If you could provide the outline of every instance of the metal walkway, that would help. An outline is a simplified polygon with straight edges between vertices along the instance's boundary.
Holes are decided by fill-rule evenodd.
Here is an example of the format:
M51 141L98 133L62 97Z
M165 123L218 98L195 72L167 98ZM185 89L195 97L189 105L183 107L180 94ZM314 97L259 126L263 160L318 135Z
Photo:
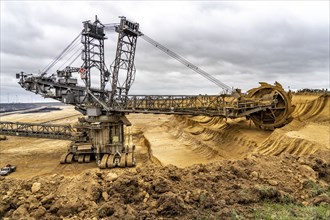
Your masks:
M0 121L0 134L18 136L34 137L45 138L56 139L71 140L73 137L74 128L69 125L60 125L48 124L32 123L12 122Z

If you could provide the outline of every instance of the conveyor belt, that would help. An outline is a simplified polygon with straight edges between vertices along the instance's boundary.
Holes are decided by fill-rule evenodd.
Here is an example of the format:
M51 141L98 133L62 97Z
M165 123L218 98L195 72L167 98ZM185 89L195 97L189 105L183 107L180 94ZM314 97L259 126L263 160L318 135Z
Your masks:
M32 123L12 122L0 121L0 134L19 136L36 137L55 139L71 140L73 136L71 135L74 131L74 129L69 125L60 125L48 124Z

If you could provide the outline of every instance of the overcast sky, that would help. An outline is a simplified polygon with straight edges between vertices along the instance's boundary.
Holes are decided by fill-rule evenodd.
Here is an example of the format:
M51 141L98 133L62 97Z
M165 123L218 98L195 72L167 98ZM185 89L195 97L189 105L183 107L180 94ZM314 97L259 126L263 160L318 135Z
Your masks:
M244 91L257 86L259 81L265 81L269 83L281 82L285 89L318 88L329 88L329 1L262 1L187 1L183 2L169 1L154 2L150 1L126 1L122 2L104 1L74 1L70 2L58 1L1 1L1 102L21 102L52 101L26 91L17 84L15 73L22 71L29 73L37 73L56 57L77 35L82 30L82 21L93 20L96 14L102 23L120 22L118 16L125 16L129 19L139 23L142 32L174 51L231 87L240 88ZM131 94L218 94L222 90L206 79L182 65L140 38L138 38L135 65L137 70L136 79L131 89ZM116 33L107 33L106 50L106 63L108 67L113 63L117 37ZM63 60L49 72L54 72L66 62ZM79 60L74 65L79 67L83 61Z

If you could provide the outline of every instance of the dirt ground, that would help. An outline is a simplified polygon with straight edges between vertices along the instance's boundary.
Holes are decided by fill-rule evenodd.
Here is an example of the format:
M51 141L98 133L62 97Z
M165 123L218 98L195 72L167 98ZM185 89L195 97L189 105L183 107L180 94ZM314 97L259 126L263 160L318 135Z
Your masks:
M292 204L304 207L324 206L330 209L330 95L313 95L293 95L293 102L296 106L291 123L281 128L270 131L259 130L249 120L243 119L228 120L201 116L178 116L135 114L127 116L133 125L131 130L137 153L137 164L135 168L100 170L95 163L60 165L59 158L66 150L68 141L6 136L8 140L0 141L0 165L13 164L17 166L16 172L0 180L0 218L9 219L175 219L235 219L256 218L256 210L265 210L265 203ZM38 113L14 114L0 117L2 121L13 121L47 123L72 124L81 116L70 106L63 106L61 111Z

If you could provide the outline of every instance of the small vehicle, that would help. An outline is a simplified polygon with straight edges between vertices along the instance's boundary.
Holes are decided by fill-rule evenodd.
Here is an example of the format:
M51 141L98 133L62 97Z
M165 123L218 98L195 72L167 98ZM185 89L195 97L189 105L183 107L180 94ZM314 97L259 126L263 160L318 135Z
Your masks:
M0 176L6 176L11 173L16 171L16 166L13 166L9 164L8 165L2 168L1 168L0 172Z

